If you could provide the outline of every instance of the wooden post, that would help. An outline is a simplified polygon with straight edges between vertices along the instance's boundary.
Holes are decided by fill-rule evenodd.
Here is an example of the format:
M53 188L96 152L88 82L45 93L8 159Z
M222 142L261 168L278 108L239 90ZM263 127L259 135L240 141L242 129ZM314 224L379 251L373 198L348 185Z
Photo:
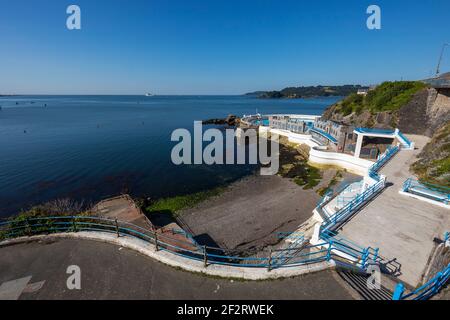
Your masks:
M206 245L203 246L204 263L204 265L205 269L206 268L208 264L207 252Z
M72 218L72 223L74 231L75 232L77 232L76 222L75 221L75 217Z
M117 236L119 239L120 235L118 223L118 221L116 218L115 220L115 224Z

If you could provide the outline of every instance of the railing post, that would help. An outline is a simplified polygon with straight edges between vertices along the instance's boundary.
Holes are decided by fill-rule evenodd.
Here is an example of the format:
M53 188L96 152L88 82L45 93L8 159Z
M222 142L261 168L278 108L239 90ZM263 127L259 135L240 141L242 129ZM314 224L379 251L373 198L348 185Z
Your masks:
M75 232L77 232L76 222L75 221L75 217L72 217L72 223L74 231Z
M203 246L204 263L204 265L205 269L206 268L208 264L207 251L206 245Z
M272 257L272 248L270 248L269 253L268 265L268 269L269 273L271 271Z
M158 251L159 251L158 242L158 235L156 231L154 232L155 242L155 250Z
M367 263L368 252L368 248L365 248L363 251L362 255L362 259L361 263L362 269L366 270L365 269L365 267Z
M375 251L374 253L373 262L376 262L378 258L379 250L379 248L377 248L373 251Z
M394 291L392 300L401 300L404 292L404 287L403 283L398 283L396 286L395 291Z
M329 242L329 245L327 255L326 257L328 262L329 261L331 260L332 249L332 245L333 241L331 239Z
M115 219L115 224L117 236L119 239L120 235L119 230L118 221L119 220Z

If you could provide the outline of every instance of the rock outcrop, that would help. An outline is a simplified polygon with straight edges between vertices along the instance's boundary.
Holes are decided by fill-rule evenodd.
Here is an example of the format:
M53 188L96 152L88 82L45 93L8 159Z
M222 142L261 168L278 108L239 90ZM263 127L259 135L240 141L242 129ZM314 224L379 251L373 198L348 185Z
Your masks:
M239 123L240 119L235 115L228 115L226 118L222 119L214 119L204 120L203 123L205 125L209 124L220 125L236 126Z

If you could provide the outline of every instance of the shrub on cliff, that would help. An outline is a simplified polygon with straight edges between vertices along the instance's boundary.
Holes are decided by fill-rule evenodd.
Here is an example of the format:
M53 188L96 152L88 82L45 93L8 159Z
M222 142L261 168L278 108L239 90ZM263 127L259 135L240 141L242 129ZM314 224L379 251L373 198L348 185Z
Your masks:
M351 94L335 106L335 112L345 117L353 113L359 114L363 111L366 110L373 114L386 111L397 111L411 100L414 94L426 86L422 82L410 81L400 81L398 82L385 82L369 92L366 96L356 94Z
M450 124L449 122L437 131L429 143L424 148L419 156L420 160L412 165L412 169L419 177L423 182L436 183L445 186L450 187Z

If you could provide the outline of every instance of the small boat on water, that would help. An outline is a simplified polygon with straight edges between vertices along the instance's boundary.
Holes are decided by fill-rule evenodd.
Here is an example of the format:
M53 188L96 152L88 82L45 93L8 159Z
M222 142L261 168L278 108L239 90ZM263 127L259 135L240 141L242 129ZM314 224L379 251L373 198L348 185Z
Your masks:
M154 95L150 93L146 93L145 95L146 97L150 97Z

